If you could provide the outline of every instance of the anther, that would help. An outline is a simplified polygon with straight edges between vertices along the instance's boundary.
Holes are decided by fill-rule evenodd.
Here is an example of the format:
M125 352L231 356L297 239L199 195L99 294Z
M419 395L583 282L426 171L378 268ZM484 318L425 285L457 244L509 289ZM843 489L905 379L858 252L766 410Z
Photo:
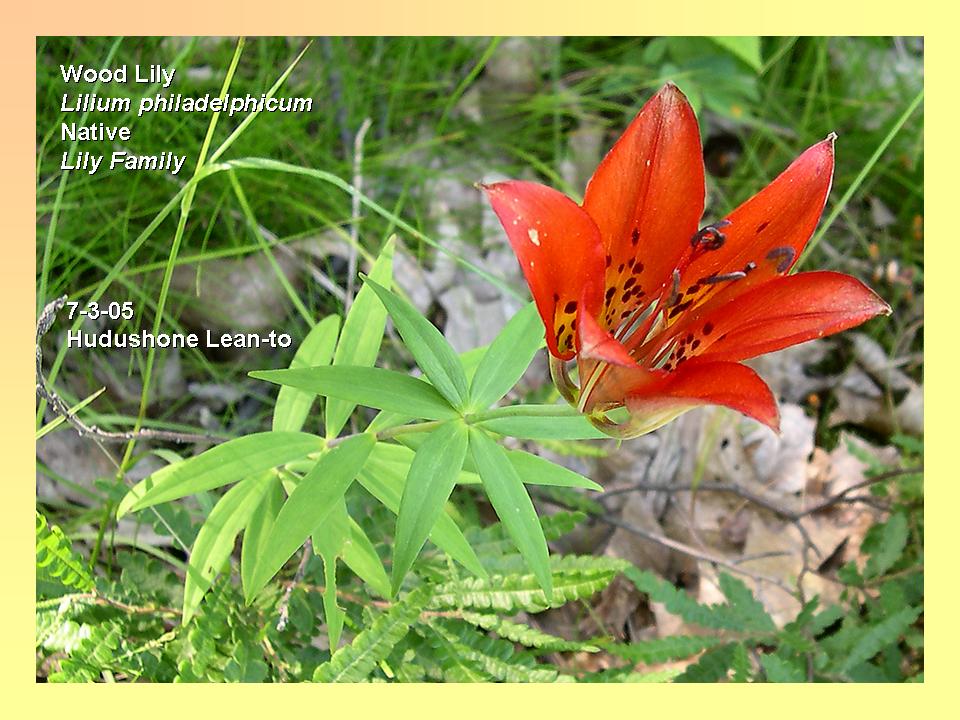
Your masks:
M672 287L671 292L666 303L666 307L670 307L676 304L679 300L680 274L679 269L674 269L672 277Z
M746 273L742 271L733 272L724 274L716 274L702 278L697 283L710 284L716 284L721 282L738 280L746 277Z
M719 230L731 224L729 220L722 220L721 222L706 226L697 232L691 239L691 246L695 249L702 245L704 249L709 251L716 250L723 246L727 236Z
M776 270L779 273L785 272L791 265L796 255L795 248L788 246L773 248L766 256L766 260L772 260L779 259Z

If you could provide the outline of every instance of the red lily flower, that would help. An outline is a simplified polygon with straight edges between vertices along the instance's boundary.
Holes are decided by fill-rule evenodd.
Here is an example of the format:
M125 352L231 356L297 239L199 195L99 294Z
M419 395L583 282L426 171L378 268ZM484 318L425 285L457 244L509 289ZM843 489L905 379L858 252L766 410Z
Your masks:
M819 221L832 182L835 134L806 150L780 176L722 220L697 230L704 207L704 169L698 124L690 105L676 86L668 83L645 105L595 171L581 206L556 190L532 182L510 181L483 186L518 258L544 324L554 380L561 392L600 428L618 437L632 437L652 430L698 404L717 404L731 407L777 430L780 419L775 399L765 383L742 360L846 329L891 310L887 304L856 278L831 271L788 274ZM619 425L606 416L607 411L626 406L631 419ZM569 378L566 361L577 359L580 387Z

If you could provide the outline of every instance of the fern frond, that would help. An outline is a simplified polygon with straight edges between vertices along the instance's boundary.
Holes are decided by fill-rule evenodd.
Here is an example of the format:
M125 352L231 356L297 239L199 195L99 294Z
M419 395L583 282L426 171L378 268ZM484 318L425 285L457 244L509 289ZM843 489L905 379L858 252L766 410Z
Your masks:
M489 681L491 677L486 673L473 661L463 656L458 650L455 644L451 643L442 635L433 630L429 625L416 625L416 632L423 640L423 648L421 648L419 657L423 659L428 675L433 679L445 682L472 683Z
M313 677L314 681L323 682L358 682L366 679L380 661L387 657L394 647L408 632L411 624L416 620L427 601L429 594L425 588L417 588L377 618L369 627L356 636L352 643L337 650L329 661L324 663L317 668Z
M575 641L569 641L523 624L510 621L493 614L484 614L472 612L464 612L461 616L463 620L482 629L493 632L502 638L544 652L559 652L570 651L597 652L601 649L596 645L587 642Z
M602 647L606 651L634 664L641 663L651 664L686 658L705 650L727 642L722 638L711 636L676 636L654 639L638 643L626 644L604 643Z
M507 641L481 635L463 622L438 618L430 623L430 627L441 636L462 657L473 662L493 679L508 682L554 682L558 676L557 668L523 661L514 654L514 646Z
M726 679L728 671L733 663L737 644L729 643L712 649L704 653L697 662L691 665L680 675L675 678L673 682L695 682L699 683L710 682L715 682Z
M725 574L721 574L721 587L728 599L728 604L707 605L701 604L681 589L649 572L631 566L624 571L624 575L642 592L655 601L663 603L668 611L683 618L686 622L713 629L737 631L772 632L776 626L761 605L741 582Z
M511 613L520 611L539 612L551 607L558 607L568 602L587 598L606 587L626 565L623 561L613 558L586 556L564 556L551 559L553 586L553 603L548 601L536 578L532 574L516 575L493 575L487 581L480 578L469 578L444 584L436 588L430 600L429 608L441 608L458 607L501 611Z
M37 579L55 582L63 586L85 592L94 588L94 581L79 557L72 549L70 541L56 525L48 525L46 518L37 510L36 515L36 559Z
M585 683L667 683L679 675L682 671L675 669L664 670L648 673L638 673L629 668L609 669L593 673L586 674L578 678L578 682Z
M768 681L774 683L792 683L803 682L806 678L806 673L799 659L783 657L780 653L761 655L760 661Z
M898 643L900 638L905 632L918 618L921 612L921 608L905 608L875 624L865 626L860 633L856 634L851 650L842 663L841 671L847 673L858 665L867 661L889 646Z

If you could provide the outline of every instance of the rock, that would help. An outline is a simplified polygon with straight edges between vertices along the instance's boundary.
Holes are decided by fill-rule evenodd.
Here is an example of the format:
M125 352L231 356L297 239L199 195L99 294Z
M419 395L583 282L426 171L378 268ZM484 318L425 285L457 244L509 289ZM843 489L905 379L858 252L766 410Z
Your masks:
M779 437L760 425L748 433L744 440L744 446L753 466L757 482L767 488L787 494L801 493L807 486L807 468L814 446L815 420L807 417L800 405L782 404L780 408L781 418L781 432Z
M209 329L215 333L234 332L244 333L274 330L282 331L289 307L289 299L273 267L261 253L241 259L222 259L210 260L194 265L179 266L174 270L171 290L191 297L191 301L184 304L181 320L186 326L203 331ZM299 262L296 256L278 252L273 255L287 280L297 286Z

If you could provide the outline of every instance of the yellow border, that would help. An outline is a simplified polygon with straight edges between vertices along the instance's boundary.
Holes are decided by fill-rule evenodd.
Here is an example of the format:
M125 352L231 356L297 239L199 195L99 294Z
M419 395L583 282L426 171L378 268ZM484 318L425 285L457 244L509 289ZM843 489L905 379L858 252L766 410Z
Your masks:
M957 570L951 533L958 507L955 462L944 452L958 381L947 377L946 353L952 348L946 317L957 305L946 290L957 283L955 132L957 103L954 70L958 65L953 17L922 2L842 2L817 0L793 3L698 0L688 2L491 0L472 3L449 0L355 0L339 3L238 0L219 4L179 0L138 4L113 0L94 4L54 2L16 3L5 9L2 70L4 111L0 116L4 253L1 288L6 332L2 371L6 412L2 420L6 463L0 532L3 545L2 590L3 649L0 653L0 678L17 692L4 692L4 706L22 702L21 711L109 716L120 713L162 718L188 709L199 714L332 714L470 718L510 713L532 717L660 714L703 715L707 717L861 715L879 712L879 717L949 714L957 701L946 696L957 661ZM925 235L933 239L933 262L926 264L931 290L927 378L932 387L927 425L930 569L927 573L927 682L924 686L780 687L578 686L299 687L292 689L191 687L174 690L155 686L124 687L124 704L118 696L99 699L90 688L72 687L49 691L34 683L32 639L33 565L29 562L34 494L32 359L35 292L35 35L65 34L302 34L341 34L905 34L926 36L926 136L933 151L925 153L928 175ZM305 706L277 705L280 691L288 703L293 692ZM144 694L164 693L148 702Z

